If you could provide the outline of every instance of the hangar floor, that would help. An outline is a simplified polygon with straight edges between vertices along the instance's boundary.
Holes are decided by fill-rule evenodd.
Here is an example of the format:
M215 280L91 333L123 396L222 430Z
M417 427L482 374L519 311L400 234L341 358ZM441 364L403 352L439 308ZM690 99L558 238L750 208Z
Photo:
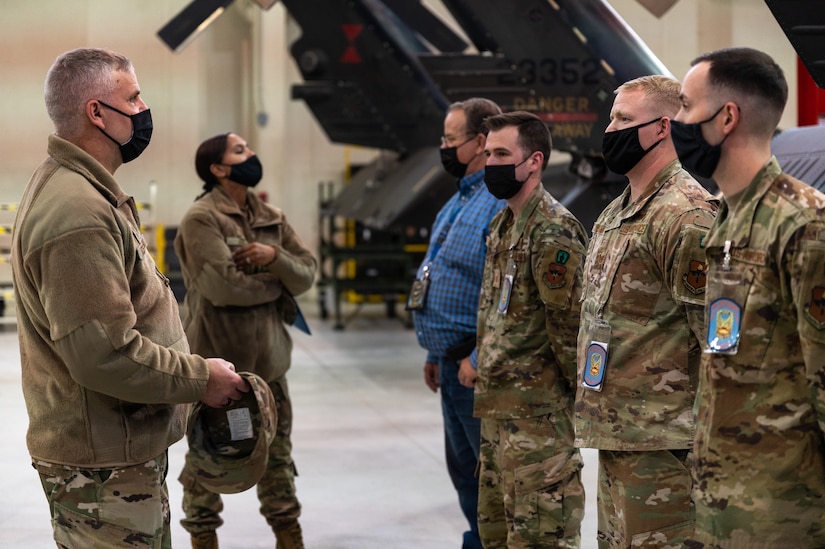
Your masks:
M334 331L331 322L311 317L313 306L305 306L313 336L296 332L292 368L288 376L295 414L293 439L295 460L300 475L296 485L303 507L302 524L308 549L459 549L465 525L444 465L442 425L439 399L424 386L422 372L424 353L418 346L413 331L369 306L348 321L345 331ZM0 487L5 503L0 519L0 547L7 549L39 549L54 548L45 500L25 447L26 415L22 398L16 328L13 324L4 324L0 336ZM221 549L273 548L275 540L259 512L254 489L243 493L225 497L224 524L218 531ZM179 442L170 449L169 493L172 510L173 547L190 547L188 536L179 524L181 489L176 479L183 462L186 442ZM584 479L587 491L587 509L582 533L583 549L595 548L596 514L595 510L596 452L585 449Z

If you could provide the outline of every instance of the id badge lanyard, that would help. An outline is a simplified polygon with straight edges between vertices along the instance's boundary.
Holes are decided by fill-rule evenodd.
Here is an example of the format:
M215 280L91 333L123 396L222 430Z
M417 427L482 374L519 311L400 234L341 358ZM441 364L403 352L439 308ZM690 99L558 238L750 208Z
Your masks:
M514 283L518 268L514 255L515 246L510 246L508 256L501 287L501 290L498 302L497 311L500 315L506 315L508 311Z
M732 355L737 353L740 340L741 327L742 307L746 300L749 287L745 282L743 275L739 270L731 267L731 241L727 240L724 245L722 262L718 269L713 269L708 274L708 282L706 292L706 320L707 332L705 353Z
M431 262L423 266L421 278L415 279L411 287L406 307L406 310L419 310L423 309L430 280L429 278Z
M453 224L467 199L461 196L454 206L445 225L442 228L436 240L430 248L420 277L414 280L409 293L406 310L417 311L424 309L430 281L430 277L435 259L443 243L446 239Z
M608 321L603 318L604 310L611 286L605 282L609 280L614 280L620 260L623 256L627 246L625 241L621 254L615 254L604 274L600 286L601 294L597 301L599 303L595 317L591 322L587 332L587 346L585 352L585 364L581 384L583 388L599 392L603 389L608 359L608 353L612 330Z

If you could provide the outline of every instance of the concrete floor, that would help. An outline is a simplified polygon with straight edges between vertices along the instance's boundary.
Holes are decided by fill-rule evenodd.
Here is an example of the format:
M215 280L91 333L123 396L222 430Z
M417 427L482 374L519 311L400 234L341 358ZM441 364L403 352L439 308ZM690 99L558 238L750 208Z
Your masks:
M413 332L396 319L387 319L384 307L368 305L357 315L353 309L344 331L334 331L332 320L322 321L313 316L313 305L305 306L313 336L296 332L292 368L288 376L295 415L293 439L295 460L299 473L297 488L303 507L302 524L308 549L459 549L465 525L444 465L442 424L439 399L424 386L422 371L424 353L418 346ZM0 549L53 549L46 502L25 446L26 415L20 385L19 351L14 323L4 324L0 336L0 487L4 511L0 516ZM274 538L260 514L254 489L225 497L224 524L218 531L221 549L274 548ZM181 492L177 477L183 462L185 440L170 448L169 490L172 509L173 547L189 548L188 536L179 524ZM584 479L587 492L587 509L582 533L583 549L596 548L595 482L597 454L585 449Z

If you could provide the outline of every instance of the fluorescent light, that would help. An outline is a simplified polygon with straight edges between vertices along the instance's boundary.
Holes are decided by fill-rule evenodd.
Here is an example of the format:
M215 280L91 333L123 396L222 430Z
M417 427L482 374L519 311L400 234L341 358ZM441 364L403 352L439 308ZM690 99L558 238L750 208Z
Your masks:
M234 0L194 0L164 26L157 34L173 51L177 51L186 45L223 13Z

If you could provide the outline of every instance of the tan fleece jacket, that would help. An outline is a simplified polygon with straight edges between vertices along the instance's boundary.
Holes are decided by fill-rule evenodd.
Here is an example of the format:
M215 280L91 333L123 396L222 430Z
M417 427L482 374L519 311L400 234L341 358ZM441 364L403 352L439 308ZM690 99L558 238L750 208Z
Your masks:
M186 403L197 401L205 390L209 371L204 359L190 354L176 303L167 279L158 270L146 248L133 198L126 195L108 171L86 152L53 134L48 141L48 157L34 173L24 192L14 226L12 262L17 309L23 391L29 416L28 446L32 459L80 467L110 467L144 462L162 453L185 433Z
M181 221L175 243L175 249L181 264L187 291L184 310L184 325L193 351L209 356L213 354L231 360L239 371L252 371L271 383L282 377L290 366L292 341L284 325L284 300L280 298L285 287L294 296L304 293L313 283L317 266L316 260L287 221L281 210L261 202L251 190L247 193L248 212L242 212L222 188L217 187L195 202ZM242 271L237 269L232 258L232 250L251 241L273 246L278 250L276 260L266 267Z

